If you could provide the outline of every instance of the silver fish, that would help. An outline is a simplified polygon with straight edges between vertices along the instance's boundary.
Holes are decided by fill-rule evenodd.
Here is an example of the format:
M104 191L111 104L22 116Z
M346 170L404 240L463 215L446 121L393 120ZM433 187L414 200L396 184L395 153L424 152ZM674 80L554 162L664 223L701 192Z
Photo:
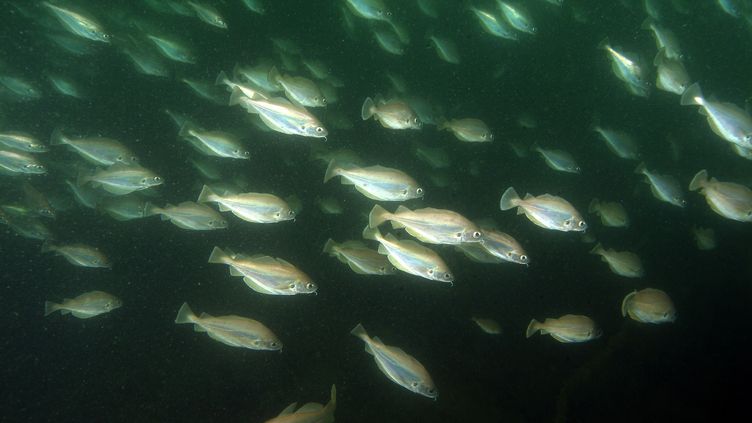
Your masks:
M396 268L392 266L386 257L373 250L360 241L348 241L341 243L328 239L323 249L324 252L344 263L348 265L352 271L358 274L371 275L387 275L396 273Z
M202 21L210 25L223 29L227 29L228 27L225 21L216 9L210 5L189 0L187 3L195 12L198 18Z
M505 18L510 25L519 31L531 34L536 34L537 29L530 16L529 13L518 4L514 4L500 0L496 0L497 5Z
M47 171L46 167L37 161L35 157L26 153L14 151L4 150L0 149L0 174L45 174Z
M381 254L386 255L390 262L398 269L404 272L425 278L431 280L453 284L454 276L442 258L434 251L412 240L399 240L390 233L383 237L378 229L366 227L363 232L363 238L377 241L380 243L378 251Z
M120 142L116 140L108 138L98 137L72 138L65 136L60 128L56 128L51 135L50 145L65 145L67 146L92 164L103 166L111 166L117 163L126 165L137 164L139 160L136 155L132 152Z
M726 218L743 222L752 222L752 190L743 185L731 182L721 182L714 178L708 179L708 175L707 171L703 169L696 174L689 185L689 190L692 191L700 190L700 194L704 195L708 204L714 212Z
M601 244L597 243L595 247L589 252L592 254L601 256L602 260L608 264L612 272L621 276L633 278L639 278L645 275L642 263L638 256L632 252L624 251L618 251L603 248Z
M665 57L668 59L678 61L684 59L679 43L678 39L672 31L658 23L655 19L648 17L643 22L641 26L642 29L651 31L655 40L656 47L659 51L664 50Z
M479 119L469 118L462 119L454 119L440 123L438 127L439 130L450 130L459 140L467 142L489 142L493 141L493 134L485 123Z
M143 213L147 216L160 215L162 220L168 220L172 223L180 228L190 230L213 230L224 229L228 227L228 222L221 215L211 208L205 205L187 201L181 203L176 206L169 204L162 208L155 206L148 202Z
M692 231L696 244L697 248L702 251L706 251L715 249L717 245L716 237L715 232L712 228L705 228L701 227L693 226Z
M124 195L136 191L143 190L163 184L162 178L151 171L136 164L129 166L121 163L117 163L105 169L101 169L89 175L80 175L77 184L83 185L87 183L91 183L93 187L100 187L111 194L118 195Z
M553 149L544 149L537 145L534 145L533 150L538 152L550 168L559 171L571 173L581 173L581 168L576 162L572 155L565 151Z
M497 321L492 319L484 318L472 317L471 320L475 322L485 333L493 335L497 335L501 334L501 328Z
M79 36L90 40L108 43L111 38L110 34L106 33L100 25L92 19L76 12L49 3L44 0L41 4L49 9L66 29L72 33Z
M518 40L519 38L518 34L508 22L505 18L500 18L489 12L472 7L470 9L478 19L484 31L492 35L509 40Z
M671 59L666 56L666 52L663 49L659 51L654 60L654 64L657 68L656 87L661 90L674 93L680 95L684 93L691 83L690 78L683 64L678 59Z
M15 150L33 153L41 153L49 151L48 147L29 134L21 132L5 132L0 134L0 144Z
M706 116L709 124L714 133L723 139L727 141L748 149L752 148L752 116L744 110L733 104L729 103L724 103L705 99L698 83L695 83L686 89L681 98L681 105L698 105Z
M62 315L70 313L75 317L83 319L87 319L116 309L122 306L122 301L118 298L108 293L100 291L90 291L82 294L72 299L64 299L62 303L56 303L45 300L45 310L44 315L47 316L56 311L60 311Z
M208 131L197 127L193 124L185 121L178 135L190 142L197 150L206 155L218 157L240 159L250 159L250 152L231 134L220 131Z
M35 85L21 78L12 76L0 75L0 85L4 86L13 97L15 100L22 101L30 101L40 99L43 95ZM0 93L4 93L1 89Z
M521 199L513 187L509 187L504 193L500 201L500 206L501 210L507 210L517 207L517 214L525 214L531 222L542 228L563 231L585 231L587 228L587 224L582 218L578 211L568 202L562 198L548 194L544 194L536 197L526 193L525 199Z
M97 205L97 209L101 210L109 215L114 219L120 221L126 221L146 217L146 206L147 202L142 198L134 193L122 196L108 197L103 200Z
M213 339L229 346L258 350L264 350L277 351L282 349L283 345L277 336L265 325L255 320L235 315L217 316L212 316L206 313L196 316L187 303L183 303L175 320L175 324L193 324L196 332L205 332Z
M347 6L355 15L366 19L389 22L392 17L392 12L387 8L382 0L345 0Z
M272 83L278 85L284 90L285 94L289 100L296 104L307 107L325 107L327 104L327 100L315 82L307 78L282 74L276 67L272 67L269 72L268 80Z
M649 171L642 162L634 172L638 174L644 175L646 179L646 183L648 183L655 198L673 205L680 207L686 206L686 201L684 195L678 182L675 178L669 175L664 175Z
M468 219L458 213L449 210L426 208L412 210L400 205L395 212L391 213L379 205L375 205L369 215L369 227L374 228L390 220L394 229L403 228L411 235L421 241L426 243L454 245L471 242L481 242L483 238L482 233L478 227Z
M617 202L611 202L601 201L596 198L591 201L588 210L589 213L594 213L600 216L601 222L604 226L611 227L629 227L629 218L627 212L621 204Z
M526 338L530 337L540 330L541 335L549 334L558 341L564 343L575 343L584 342L599 338L603 332L598 328L593 320L586 316L569 314L558 318L548 318L543 322L532 319L526 331Z
M295 213L284 200L272 194L256 193L229 194L219 195L212 191L208 186L204 185L197 202L201 203L208 202L214 202L218 203L220 212L230 211L238 217L246 221L254 223L275 223L295 219Z
M433 35L428 38L432 43L440 59L452 64L460 64L460 57L457 45L453 40L442 36Z
M368 120L373 117L376 120L384 127L390 129L420 129L422 124L417 115L409 106L406 102L400 100L380 101L375 102L368 96L364 102L361 109L361 114L362 120Z
M48 241L43 245L41 250L43 253L48 252L52 252L62 256L70 263L76 266L95 268L110 268L112 265L108 258L96 248L82 244L56 245Z
M651 288L647 288L639 291L636 290L626 295L622 302L621 309L622 314L625 318L627 315L634 320L639 322L657 324L676 321L676 310L674 305L670 298L664 291Z
M196 63L196 59L192 52L186 47L177 41L155 35L147 34L146 36L155 44L161 54L171 60L191 64Z
M592 129L599 134L605 142L608 148L619 157L623 159L627 159L636 160L640 158L638 147L633 138L628 134L622 131L603 127L595 124Z
M330 391L330 399L326 406L316 403L310 402L305 404L296 410L297 403L293 403L288 406L276 417L266 421L265 423L334 423L334 413L336 409L336 388L333 384Z
M403 201L423 197L424 191L412 177L399 170L378 165L366 167L359 167L351 164L339 163L332 159L323 178L325 183L336 176L342 176L342 184L354 185L355 189L368 198L380 201Z
M597 47L607 51L611 60L613 73L621 80L625 82L632 93L639 96L647 96L649 92L649 85L647 81L647 74L646 70L643 66L640 59L629 53L621 51L611 46L608 38L604 38Z

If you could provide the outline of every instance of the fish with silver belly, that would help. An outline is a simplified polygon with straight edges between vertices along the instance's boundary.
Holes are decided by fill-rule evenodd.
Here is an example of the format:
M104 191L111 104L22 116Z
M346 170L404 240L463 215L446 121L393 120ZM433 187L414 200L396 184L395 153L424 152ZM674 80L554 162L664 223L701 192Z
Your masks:
M111 268L112 264L104 254L96 248L83 244L77 244L57 245L47 241L41 248L42 253L52 252L65 258L70 263L76 266L94 268Z
M645 176L645 182L649 184L654 197L662 201L682 208L686 206L686 201L684 198L684 194L677 180L673 176L660 174L648 170L643 162L636 168L635 173L640 174Z
M596 214L600 217L602 225L609 227L621 227L625 228L629 226L629 217L624 207L620 203L616 202L601 201L596 198L591 201L587 212Z
M120 163L125 165L138 164L139 160L133 152L120 142L113 139L101 137L88 137L72 138L64 135L60 128L56 128L53 132L50 139L50 145L65 145L89 162L95 165L102 166L111 166L117 163Z
M378 98L375 101L367 96L361 108L361 116L364 121L372 118L380 123L384 128L400 130L407 129L422 129L422 123L417 115L406 102L398 99L394 99L386 101Z
M424 191L413 178L400 170L381 166L360 167L346 163L340 163L332 159L327 168L324 178L325 183L336 176L341 176L342 184L354 186L356 190L368 198L379 201L403 201L423 197Z
M338 243L331 239L328 239L323 249L324 253L336 258L341 262L347 264L353 272L357 274L370 275L384 275L395 274L397 270L389 261L387 257L370 248L360 241L347 241L342 243Z
M517 214L525 214L531 222L542 228L561 231L585 231L587 228L587 224L583 219L580 214L569 202L562 198L548 194L537 196L526 194L525 198L521 199L513 187L509 187L504 193L500 201L500 206L501 210L508 210L513 208L517 208Z
M0 149L0 175L5 174L11 175L20 174L43 174L47 173L47 169L43 164L39 163L35 157L24 152L13 151Z
M644 276L644 268L638 255L628 251L616 251L612 249L604 249L601 244L597 243L595 247L589 253L601 256L602 260L607 263L612 272L623 277L638 278Z
M163 179L152 171L137 165L127 165L118 163L105 169L98 170L88 175L82 172L79 176L77 181L78 185L91 184L92 187L100 187L104 190L114 195L125 195L137 191L144 190L163 184Z
M565 151L556 149L546 149L534 144L533 150L539 153L549 167L558 171L572 173L581 173L581 169L571 154Z
M90 291L82 294L72 299L65 299L60 303L45 301L45 308L44 315L47 316L59 310L62 315L71 314L75 317L82 319L86 319L110 312L122 306L122 301L118 298L108 293L101 291Z
M715 178L708 179L708 172L703 169L696 174L689 185L689 191L695 191L699 190L700 194L704 195L708 204L713 211L726 218L742 222L752 222L752 190L743 185L731 182L725 182L719 181Z
M105 32L99 23L89 17L83 15L72 10L48 3L44 0L41 4L49 9L52 13L67 30L72 33L79 36L90 40L109 43L112 36Z
M225 229L228 227L228 223L220 214L210 207L202 204L187 201L176 205L167 204L166 206L161 208L149 203L145 207L144 216L150 216L159 215L163 221L168 220L172 223L180 228L190 230L214 230Z
M0 144L13 150L31 153L43 153L49 151L49 148L31 135L21 132L4 132L0 134Z
M708 100L704 97L699 84L695 82L685 90L681 98L681 105L696 105L701 107L702 114L706 116L709 124L713 132L723 139L744 148L752 149L752 116L745 110L731 103Z
M312 402L307 403L296 409L298 403L293 403L288 406L277 416L264 423L334 423L334 413L336 409L336 388L333 384L330 391L330 401L325 405Z
M463 118L461 119L454 119L442 122L438 126L438 130L447 130L453 133L458 140L466 142L489 142L493 141L493 134L485 123L479 119L471 118Z
M236 216L248 222L257 223L274 223L291 220L295 219L295 213L291 208L286 201L272 194L260 193L251 193L229 194L219 195L205 184L197 201L198 203L213 202L218 203L220 212L230 211Z
M481 242L483 238L481 231L473 222L456 212L449 210L430 208L412 210L400 205L395 212L391 213L379 205L375 205L369 215L369 227L375 228L387 221L391 222L394 229L403 228L412 236L425 243L453 245L472 242Z

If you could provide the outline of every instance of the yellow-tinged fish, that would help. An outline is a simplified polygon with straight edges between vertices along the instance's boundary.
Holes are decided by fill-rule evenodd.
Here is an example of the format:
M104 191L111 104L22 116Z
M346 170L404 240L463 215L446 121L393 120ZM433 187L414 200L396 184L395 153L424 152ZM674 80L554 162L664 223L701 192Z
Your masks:
M444 261L436 252L412 240L399 240L391 234L384 236L375 228L366 227L363 232L363 238L377 241L380 243L378 251L381 254L386 255L389 260L396 268L405 272L431 280L448 283L452 283L455 278Z
M384 275L396 273L396 269L385 256L369 248L363 243L359 241L347 241L342 243L338 243L329 238L324 247L323 252L328 254L349 266L353 272L358 274L377 275Z
M360 167L347 163L340 163L332 159L329 164L324 177L325 183L336 176L342 176L342 184L349 185L354 185L355 189L368 198L379 201L403 201L423 197L424 191L412 177L399 170L378 165L366 167Z
M411 235L423 242L437 244L448 244L452 245L471 242L479 242L483 239L481 230L471 221L458 213L448 210L429 208L412 210L400 205L395 212L391 213L379 205L375 205L369 215L369 227L374 228L387 221L391 221L393 229L403 228Z
M190 230L213 230L224 229L228 227L228 222L218 213L210 207L205 205L188 201L178 204L177 206L169 204L162 208L155 206L150 203L146 203L144 214L148 216L160 215L162 220L168 220L172 223L180 228Z
M634 320L639 322L656 324L676 321L676 311L673 303L670 298L664 291L651 288L647 288L639 291L634 291L626 295L622 302L621 309L622 315L626 317L627 315Z
M269 72L268 78L269 82L276 84L282 89L289 100L296 104L307 107L325 107L327 104L327 100L324 96L316 83L308 78L288 75L280 73L276 67L272 67Z
M454 119L440 123L437 129L451 131L459 140L467 142L489 142L493 141L493 134L485 123L479 119L471 118L464 118L462 119Z
M692 232L696 242L697 248L700 250L712 250L716 248L717 244L715 232L712 228L705 228L694 226L693 225Z
M438 398L438 392L431 377L423 365L400 348L386 345L377 337L370 338L364 327L359 323L350 333L364 341L366 345L366 352L372 355L380 370L391 380L395 383L411 391L430 398Z
M56 303L45 300L45 317L58 310L64 315L70 313L75 317L83 319L87 319L101 314L109 312L122 306L122 301L116 297L108 293L100 291L90 291L82 294L72 299L64 299L62 303Z
M604 226L613 227L623 227L625 228L629 226L629 218L627 212L621 204L617 202L613 202L601 201L596 198L591 201L588 210L589 213L594 213L600 216L601 222Z
M362 120L368 120L372 117L380 123L384 127L390 129L421 129L422 123L417 115L406 102L394 99L388 101L378 100L374 101L368 96L364 102L361 109L361 114Z
M543 228L562 231L585 231L587 228L587 224L582 218L578 211L567 201L562 198L548 194L544 194L536 197L528 193L522 200L513 187L509 187L504 193L500 201L500 206L501 210L508 210L517 207L517 214L525 214L531 222Z
M297 403L293 403L288 406L276 417L266 421L265 423L334 423L334 413L336 409L336 386L332 385L330 393L330 400L325 406L321 404L312 402L307 403L296 410Z
M593 320L586 316L582 315L574 315L568 314L558 318L546 318L544 322L540 322L535 319L532 319L526 330L526 338L530 337L539 331L543 335L549 334L558 341L564 343L576 343L589 341L598 338L602 335L602 331L598 328Z
M48 241L44 243L41 249L42 253L49 252L53 252L64 257L70 263L76 266L96 268L110 268L112 265L108 258L96 248L82 244L55 245Z
M597 243L595 247L589 252L592 254L601 256L602 260L608 264L611 271L618 275L626 277L637 278L644 276L644 270L640 258L634 253L626 251L615 251L611 249L604 249L600 243Z
M183 303L175 320L175 324L194 324L194 330L198 332L205 332L214 340L230 346L258 350L281 350L283 345L276 335L262 323L255 320L235 315L219 316L215 317L206 313L196 316L187 303Z
M696 174L689 185L689 190L693 191L700 190L700 193L705 196L707 202L713 211L726 218L743 222L752 222L752 190L742 185L736 183L719 181L714 178L708 179L708 175L707 171L703 169Z
M216 194L212 189L204 185L197 201L198 203L211 202L216 202L219 206L220 212L230 211L238 217L246 221L254 223L275 223L295 219L295 213L289 206L286 201L272 194L256 193L227 194L223 195Z
M473 320L485 333L493 335L497 335L501 334L501 328L497 321L492 319L484 318L472 317L471 320Z
M41 4L49 9L64 27L71 33L90 40L109 43L112 36L105 32L99 24L91 18L65 8L48 3L50 2L43 1Z

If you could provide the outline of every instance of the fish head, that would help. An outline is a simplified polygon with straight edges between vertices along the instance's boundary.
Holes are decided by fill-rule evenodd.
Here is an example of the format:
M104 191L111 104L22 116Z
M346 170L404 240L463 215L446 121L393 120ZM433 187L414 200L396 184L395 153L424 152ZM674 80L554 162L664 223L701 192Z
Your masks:
M494 138L493 133L489 132L491 131L487 131L483 133L482 133L480 137L484 142L489 142L493 141Z
M225 21L219 16L213 16L211 20L211 24L215 26L223 29L227 29L227 25Z
M160 185L163 183L163 179L159 176L155 175L151 176L144 176L140 181L140 185L143 187L147 188Z
M316 293L318 287L313 281L307 281L297 280L290 283L290 289L294 292L304 294Z
M471 228L470 230L464 230L461 232L457 232L456 236L461 243L482 242L483 238L483 234L480 230Z
M432 381L415 380L410 383L409 387L412 391L427 397L432 398L438 398L438 391Z
M744 143L752 147L752 133L748 133L743 136L743 139Z
M106 303L105 302L104 308L106 311L110 311L118 308L122 306L122 302L119 298L113 297Z
M235 149L232 153L233 157L240 159L249 159L250 157L250 152L246 150L239 149Z
M682 197L678 196L674 196L672 199L672 202L676 205L680 207L684 207L687 205L687 201Z
M260 338L253 341L253 346L254 344L255 349L262 350L266 350L277 351L282 349L283 345L281 341L275 337L272 336L267 338Z
M126 165L134 165L139 163L139 159L134 155L133 154L129 154L123 155L122 154L115 158L115 162L122 163Z
M406 117L403 123L406 128L413 129L421 129L423 124L419 117L414 115L415 116L410 116Z
M28 144L29 149L35 152L39 153L44 152L48 152L49 148L45 145L40 143L32 143Z
M515 263L523 264L527 265L530 261L529 257L523 252L511 251L510 251L506 253L508 260L509 260Z
M391 265L383 265L378 268L379 274L385 275L389 275L394 274L397 272L397 268Z
M573 216L567 219L562 222L562 226L565 231L578 231L582 232L587 230L587 223L582 219L576 216Z
M447 269L440 267L433 268L428 268L426 271L428 278L434 280L442 282L451 283L454 281L454 277L452 273Z
M406 188L401 192L402 196L406 199L409 199L422 198L424 194L424 189L421 187L411 186L407 188Z
M56 217L55 213L53 209L48 207L44 207L36 211L38 214L43 217L50 218L54 219Z
M296 215L295 211L288 207L284 207L280 209L274 214L274 216L277 221L281 221L294 220L296 216Z
M40 164L34 163L29 163L24 165L24 168L26 173L38 174L43 174L47 172L46 167Z
M325 138L328 136L328 132L326 128L317 121L308 122L303 124L301 128L306 135L306 136L318 138Z
M603 334L603 332L601 328L597 326L594 325L592 328L585 333L585 340L589 340L596 339L600 338Z
M311 98L310 99L311 102L318 107L325 107L327 104L327 99L322 95L318 95Z

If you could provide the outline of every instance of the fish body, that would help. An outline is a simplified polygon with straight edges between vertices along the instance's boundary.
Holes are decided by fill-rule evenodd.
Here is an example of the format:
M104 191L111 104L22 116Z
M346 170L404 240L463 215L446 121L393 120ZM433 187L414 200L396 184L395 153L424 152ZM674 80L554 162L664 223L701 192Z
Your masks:
M351 270L357 274L370 275L382 275L395 274L397 269L393 266L385 256L370 248L360 241L350 241L339 243L329 239L324 246L323 252L328 254L349 266Z
M218 157L240 159L250 159L250 152L231 134L220 131L207 131L199 128L189 122L185 122L180 131L179 136L187 140L199 151L206 155Z
M689 190L694 191L699 190L702 195L704 195L708 204L714 212L726 218L742 222L752 222L752 190L743 185L731 182L721 182L714 178L708 179L708 175L707 171L703 169L696 174L689 185Z
M32 153L41 153L49 151L49 148L31 135L21 132L5 132L0 134L0 145L3 145L17 151Z
M550 168L558 171L572 173L581 173L581 168L577 164L573 156L566 151L553 149L545 149L538 146L534 146L534 150L538 152Z
M589 213L596 213L600 217L602 225L610 227L621 227L625 228L629 226L629 218L627 212L621 204L617 202L612 202L600 201L597 199L593 199L590 204L588 209Z
M342 184L354 185L355 189L368 198L379 201L402 201L423 197L424 191L412 177L399 170L378 165L366 167L360 167L346 163L341 164L332 159L325 173L324 183L336 176L342 177Z
M500 202L500 210L507 210L517 207L517 214L525 214L531 222L543 228L547 229L563 231L585 231L587 228L587 224L582 218L578 211L567 201L560 197L544 194L536 197L528 194L522 200L512 186L504 192Z
M276 417L266 421L265 423L334 423L334 413L336 409L336 389L333 384L330 391L330 400L325 406L318 403L308 402L296 410L297 403L293 403L288 406Z
M677 94L682 95L691 84L690 78L682 62L676 59L672 59L667 57L665 50L661 50L656 56L654 63L657 68L656 87L661 90Z
M110 268L112 265L108 258L101 252L97 249L88 245L80 244L56 245L50 242L46 242L42 247L42 252L53 252L65 258L70 263L76 266L94 268Z
M532 319L526 331L526 338L530 337L540 330L541 335L549 334L558 341L564 343L575 343L586 342L598 338L602 335L602 331L598 328L593 320L586 316L569 314L558 318L548 318L543 322Z
M595 125L592 129L599 134L605 142L608 148L616 155L623 159L635 160L639 159L639 151L637 145L631 136L625 132Z
M52 132L50 145L65 145L89 162L95 165L102 166L111 166L117 163L127 165L138 164L139 160L134 153L120 142L111 138L97 137L71 138L63 134L61 129L57 128Z
M283 74L278 71L276 67L272 67L269 72L268 80L273 84L277 84L284 90L285 94L289 100L296 104L307 107L325 107L327 104L327 100L315 82L307 78L288 75Z
M235 315L213 316L203 313L197 317L187 303L183 303L175 320L175 324L193 324L196 332L206 332L209 337L226 345L254 350L263 350L278 351L282 349L283 344L271 330L262 323L255 320Z
M24 152L0 149L0 176L4 173L11 174L44 174L48 171L45 166L38 162L36 158L31 155Z
M460 141L471 142L489 142L493 141L493 134L485 123L479 119L471 118L465 118L461 119L454 119L443 122L439 125L439 130L450 130Z
M145 207L144 216L160 215L162 220L168 220L172 223L180 228L190 230L213 230L226 229L229 223L218 213L213 209L203 204L186 201L179 204L177 206L169 204L162 208L153 205L149 202Z
M471 242L479 242L483 240L482 232L473 222L456 212L449 210L426 208L412 210L400 205L394 213L390 213L380 205L375 205L369 215L369 227L374 228L387 221L391 221L393 228L403 228L411 235L425 243L454 245Z
M369 97L364 100L361 110L361 114L362 120L367 120L373 117L376 120L385 128L401 130L406 129L421 129L422 123L417 115L406 102L399 100L380 101L375 102Z
M497 335L501 334L501 329L500 325L496 321L492 319L484 318L472 317L471 320L473 320L485 333L493 335Z
M522 8L519 4L515 4L500 0L496 0L497 5L506 20L511 26L517 30L531 35L536 33L537 29L531 18L526 10Z
M257 113L265 125L275 131L287 134L318 138L326 138L328 132L315 116L310 113L303 107L294 105L287 99L279 97L271 98L252 90L245 90L235 87L229 104L239 104L252 113Z
M272 194L258 193L227 194L223 195L218 195L207 186L205 184L197 201L198 203L211 202L216 202L219 206L220 211L230 211L238 217L246 221L254 223L275 223L295 219L295 213L289 206L286 201Z
M223 18L215 8L207 4L189 0L187 3L194 11L200 20L212 26L223 29L227 29L228 27L225 20Z
M639 291L636 290L627 295L622 301L621 310L623 316L628 316L637 322L657 324L676 321L676 312L675 307L671 299L664 291L651 288L647 288Z
M44 1L41 4L49 9L53 14L68 31L81 37L94 41L109 43L111 38L96 21L92 19L74 11L54 5Z
M743 109L733 104L709 100L705 99L698 83L694 83L685 90L681 98L681 105L696 105L701 107L702 114L706 115L709 124L714 133L723 139L727 141L748 149L752 148L752 116Z
M645 275L642 263L638 256L632 252L624 251L618 251L603 248L599 242L589 253L601 256L602 260L608 264L612 272L618 275L631 278L639 278Z
M105 169L101 169L90 175L83 175L79 177L79 185L90 183L95 187L100 187L111 194L118 195L125 195L135 191L148 189L163 184L162 178L151 171L136 164L130 166L121 163L117 163Z
M386 255L389 261L398 269L404 272L435 281L449 283L453 282L454 276L442 258L434 251L412 240L399 240L391 234L384 236L375 228L366 227L363 232L363 237L366 239L376 240L380 243L378 251L381 254Z
M190 50L177 41L155 35L147 34L147 36L155 45L162 55L171 60L183 63L192 64L196 63L196 58Z
M682 207L686 206L686 201L684 198L684 194L676 178L669 175L663 175L650 171L646 168L644 163L641 163L635 171L638 174L644 175L646 179L646 183L650 185L652 194L658 199L678 207Z
M100 291L92 291L80 295L72 299L64 299L62 303L56 303L48 301L45 302L45 310L44 315L47 316L56 311L60 311L62 315L70 313L75 317L83 319L87 319L116 309L122 306L122 301L113 295Z

